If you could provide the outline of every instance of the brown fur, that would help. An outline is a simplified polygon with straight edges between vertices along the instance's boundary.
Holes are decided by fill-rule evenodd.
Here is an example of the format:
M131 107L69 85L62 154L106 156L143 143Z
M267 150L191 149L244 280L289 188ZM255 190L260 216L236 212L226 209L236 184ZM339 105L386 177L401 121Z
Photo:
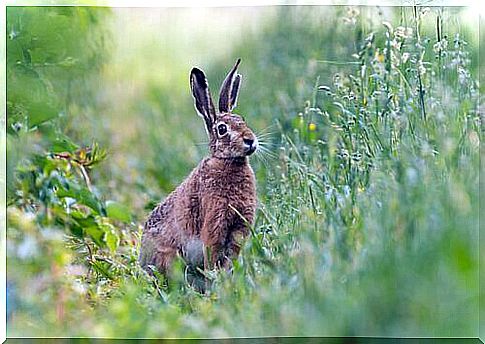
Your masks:
M248 233L248 225L253 223L257 202L254 172L248 163L248 156L253 153L257 145L257 139L241 117L230 112L236 103L241 77L236 71L239 60L228 75L221 89L221 98L219 104L219 113L215 112L205 76L200 70L193 68L191 75L191 82L196 108L205 121L209 137L210 157L204 159L178 187L161 203L151 212L145 224L141 244L140 263L145 269L151 264L163 272L168 271L174 258L180 254L190 265L207 268L207 256L205 261L203 251L206 246L211 253L210 260L214 266L228 266L239 253L243 239ZM219 135L218 127L222 124L226 126L227 132L223 135Z

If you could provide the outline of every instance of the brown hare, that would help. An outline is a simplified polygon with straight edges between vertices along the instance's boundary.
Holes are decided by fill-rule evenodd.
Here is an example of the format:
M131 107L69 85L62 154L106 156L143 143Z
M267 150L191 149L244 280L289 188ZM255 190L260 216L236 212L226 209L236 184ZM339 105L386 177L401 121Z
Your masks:
M248 225L252 224L255 214L257 201L255 179L254 173L248 162L248 156L255 152L258 146L257 138L241 116L231 113L236 104L241 82L241 75L236 72L241 59L238 60L225 79L220 90L218 112L214 107L206 77L203 71L194 67L190 74L190 85L197 112L204 120L209 139L210 156L201 161L185 180L161 203L153 209L145 224L141 242L140 263L146 270L151 265L164 273L168 271L174 258L178 255L182 256L189 266L202 268L230 267L232 259L239 254L243 238L249 233Z

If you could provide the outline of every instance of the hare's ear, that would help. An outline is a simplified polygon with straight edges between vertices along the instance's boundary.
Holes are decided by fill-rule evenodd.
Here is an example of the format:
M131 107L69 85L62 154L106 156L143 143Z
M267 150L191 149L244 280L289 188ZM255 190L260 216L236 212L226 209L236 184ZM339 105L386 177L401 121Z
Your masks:
M215 121L216 115L215 109L213 104L207 79L203 71L199 69L194 67L191 72L190 77L190 81L191 89L194 100L194 104L197 111L200 116L203 117L206 124L207 130L210 136L212 130L212 126Z
M237 73L237 68L240 63L241 59L239 58L236 62L234 66L230 71L226 77L221 87L219 99L219 113L231 112L235 107L237 103L237 99L240 87L241 81L241 75Z

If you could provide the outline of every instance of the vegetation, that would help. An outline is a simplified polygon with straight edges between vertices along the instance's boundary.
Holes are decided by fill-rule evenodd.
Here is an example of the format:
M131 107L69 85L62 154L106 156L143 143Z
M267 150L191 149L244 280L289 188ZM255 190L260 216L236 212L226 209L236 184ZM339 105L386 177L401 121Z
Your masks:
M288 7L253 10L269 15L259 18L262 27L238 41L238 31L226 32L233 41L224 53L205 47L203 42L183 60L187 47L176 39L184 35L172 21L184 15L186 9L161 10L166 38L158 49L148 36L134 42L123 20L136 20L120 10L84 7L12 8L7 10L8 150L7 183L8 336L199 337L254 336L478 336L478 198L480 126L476 28L464 26L462 9L412 7L389 9L365 7ZM209 80L220 80L237 55L242 57L243 86L238 111L259 134L262 146L253 164L257 174L260 204L255 225L232 272L206 271L212 287L202 295L185 282L184 262L179 260L170 279L146 274L137 263L141 226L149 210L175 187L205 154L203 123L196 118L188 88L188 68L198 54L206 63ZM233 26L243 25L229 9L219 9ZM164 73L147 72L149 62L163 67ZM165 52L170 46L180 49L172 54ZM144 21L150 15L140 9Z

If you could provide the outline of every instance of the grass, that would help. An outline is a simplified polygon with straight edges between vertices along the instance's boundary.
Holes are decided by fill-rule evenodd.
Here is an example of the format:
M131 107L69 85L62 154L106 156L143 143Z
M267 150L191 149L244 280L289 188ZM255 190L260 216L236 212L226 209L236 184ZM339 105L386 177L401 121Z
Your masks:
M209 81L219 79L232 56L242 56L244 81L238 109L260 133L263 148L252 162L257 174L260 203L255 224L232 273L208 271L211 290L204 296L185 283L183 260L178 262L170 279L148 276L137 264L141 223L152 206L175 187L204 154L202 124L196 121L185 79L176 72L158 77L153 73L148 76L141 63L123 73L123 65L142 56L115 53L94 76L114 88L101 88L97 97L86 97L86 104L67 103L65 119L48 119L43 125L9 133L13 182L9 196L8 217L8 274L11 309L8 326L9 335L42 335L128 337L325 336L478 336L478 195L480 129L475 30L463 28L459 10L412 7L393 9L287 7L261 10L273 14L261 29L253 31L245 40L237 29L226 32L233 40L231 53L217 53L218 59L208 64ZM173 65L185 76L186 65L161 54L159 65ZM158 49L147 43L148 57L152 62ZM11 111L24 104L17 98L11 100ZM210 57L210 49L200 41L199 49ZM36 142L36 149L24 150L25 142ZM118 21L118 30L110 33L126 37ZM19 123L20 114L15 112L11 125ZM8 23L13 23L17 14L13 9ZM179 33L176 21L170 35ZM89 171L89 185L82 171ZM96 143L85 139L90 132ZM118 11L113 18L126 18ZM9 75L19 72L12 66Z

